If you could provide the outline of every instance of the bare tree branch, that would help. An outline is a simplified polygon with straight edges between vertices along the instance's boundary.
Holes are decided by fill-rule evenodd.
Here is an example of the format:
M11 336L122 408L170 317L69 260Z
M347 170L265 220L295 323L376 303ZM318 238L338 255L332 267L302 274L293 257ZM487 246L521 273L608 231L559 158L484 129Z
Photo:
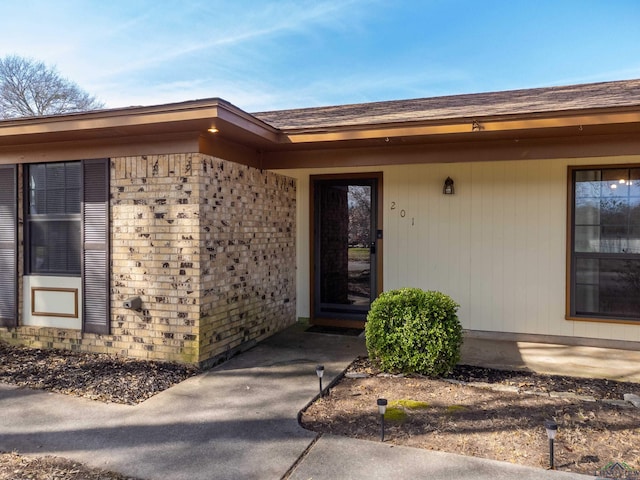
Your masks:
M72 82L60 76L54 68L46 66L43 62L14 55L10 55L0 59L0 119L49 115L86 111L103 108L104 104Z
M369 246L372 240L371 237L371 187L367 186L349 185L349 245L358 245Z

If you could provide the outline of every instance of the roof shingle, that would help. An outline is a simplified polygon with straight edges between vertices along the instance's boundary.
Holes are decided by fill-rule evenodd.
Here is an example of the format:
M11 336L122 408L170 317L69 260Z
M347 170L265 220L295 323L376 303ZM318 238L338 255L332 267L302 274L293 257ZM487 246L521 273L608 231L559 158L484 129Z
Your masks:
M409 122L447 120L459 118L474 118L504 115L520 115L593 109L602 108L640 106L640 79L633 80L555 87L529 89L404 100L274 111L254 113L255 117L283 131L400 123Z

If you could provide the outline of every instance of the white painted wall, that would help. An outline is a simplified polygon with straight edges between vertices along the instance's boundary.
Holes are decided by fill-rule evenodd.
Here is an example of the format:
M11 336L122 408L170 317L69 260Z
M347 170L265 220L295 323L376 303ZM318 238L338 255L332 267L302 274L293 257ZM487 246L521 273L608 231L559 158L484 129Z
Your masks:
M59 328L78 329L82 328L82 301L81 278L75 277L31 276L24 276L24 307L23 324L29 326L39 326ZM77 317L72 318L55 315L67 315L74 314L76 307L74 294L67 290L77 290ZM50 313L53 315L32 314L32 292L35 288L35 313ZM41 287L48 290L39 290Z
M383 171L384 245L384 290L412 286L443 291L460 304L459 316L465 329L640 341L640 326L565 320L567 165L640 163L640 156L629 157L408 165L374 168L281 170L277 172L297 179L297 316L309 318L309 175ZM442 195L443 180L448 176L454 179L456 193L452 196Z

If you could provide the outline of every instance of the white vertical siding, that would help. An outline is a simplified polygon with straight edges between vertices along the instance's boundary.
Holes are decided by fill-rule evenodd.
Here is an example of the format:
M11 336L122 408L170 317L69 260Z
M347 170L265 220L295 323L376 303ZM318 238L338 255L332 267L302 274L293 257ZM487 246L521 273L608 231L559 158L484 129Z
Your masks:
M461 306L459 316L466 329L640 341L640 326L570 321L564 320L565 310L567 165L640 162L639 156L611 159L563 159L540 161L515 161L387 166L382 168L290 170L278 172L298 179L298 316L309 317L309 175L383 170L384 290L408 286L440 290L452 296ZM448 175L455 181L455 195L442 195L443 182Z
M296 244L296 257L297 261L296 280L296 317L309 317L311 309L310 300L310 268L309 264L310 260L310 243L309 234L310 230L309 205L309 182L307 176L306 180L303 178L298 178L296 189L296 223L297 227Z

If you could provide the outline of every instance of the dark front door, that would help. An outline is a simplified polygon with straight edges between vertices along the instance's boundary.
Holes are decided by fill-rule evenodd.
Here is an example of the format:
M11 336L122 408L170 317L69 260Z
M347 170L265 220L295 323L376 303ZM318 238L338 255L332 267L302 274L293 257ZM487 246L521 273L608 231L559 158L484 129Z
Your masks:
M333 324L363 322L370 307L378 292L378 276L381 248L378 220L378 177L346 178L321 178L312 178L313 204L313 317L314 323L329 323Z

